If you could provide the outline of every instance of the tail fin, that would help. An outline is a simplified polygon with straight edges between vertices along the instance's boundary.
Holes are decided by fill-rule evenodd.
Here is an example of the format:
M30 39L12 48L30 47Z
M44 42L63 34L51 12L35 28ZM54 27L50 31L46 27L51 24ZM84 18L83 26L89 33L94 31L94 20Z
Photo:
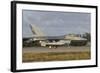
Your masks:
M44 36L44 34L41 30L40 28L35 25L29 24L31 25L29 25L32 31L32 33L38 36Z

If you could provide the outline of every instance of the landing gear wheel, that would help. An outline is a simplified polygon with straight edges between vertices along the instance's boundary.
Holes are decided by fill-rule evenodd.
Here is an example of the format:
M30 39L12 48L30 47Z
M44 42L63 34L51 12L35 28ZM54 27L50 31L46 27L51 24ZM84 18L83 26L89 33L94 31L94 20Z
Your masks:
M51 48L51 46L48 47Z

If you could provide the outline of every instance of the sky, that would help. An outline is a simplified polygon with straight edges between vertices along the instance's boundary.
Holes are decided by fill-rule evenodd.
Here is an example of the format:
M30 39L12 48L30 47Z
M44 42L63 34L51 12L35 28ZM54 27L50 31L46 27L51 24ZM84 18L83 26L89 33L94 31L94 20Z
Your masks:
M89 13L84 13L80 12L82 13L76 12L67 12L51 11L41 11L37 10L39 11L35 10L23 10L22 13L22 36L25 37L30 37L34 35L31 30L30 26L28 25L32 24L35 25L40 28L41 31L47 36L57 36L66 35L71 33L78 34L82 34L86 32L89 32L90 34L91 20L90 22L91 18L91 14Z

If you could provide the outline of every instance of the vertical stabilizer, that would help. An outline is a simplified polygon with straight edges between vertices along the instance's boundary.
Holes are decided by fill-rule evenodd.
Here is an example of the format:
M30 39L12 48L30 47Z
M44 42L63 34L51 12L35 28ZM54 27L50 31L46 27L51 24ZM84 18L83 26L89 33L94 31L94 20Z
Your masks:
M37 25L30 24L30 27L32 31L32 33L38 36L44 36L44 34L39 27L35 26Z

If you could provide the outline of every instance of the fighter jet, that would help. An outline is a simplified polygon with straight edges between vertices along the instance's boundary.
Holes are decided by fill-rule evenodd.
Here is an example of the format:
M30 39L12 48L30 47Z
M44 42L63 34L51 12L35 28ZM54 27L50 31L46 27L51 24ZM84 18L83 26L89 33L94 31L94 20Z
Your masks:
M40 28L35 25L32 25L31 23L30 27L32 31L33 35L34 33L33 41L38 41L41 46L48 46L50 48L54 47L57 48L57 46L61 46L66 44L65 43L64 40L63 42L64 36L47 36L42 32ZM67 43L67 40L66 41Z
M43 33L39 27L33 24L31 24L29 25L33 34L33 37L30 37L29 41L28 39L27 42L31 41L40 45L40 46L44 46L44 47L48 46L50 48L54 47L57 48L59 46L79 46L86 45L87 41L87 39L75 36L76 35L69 35L55 36L47 36Z

